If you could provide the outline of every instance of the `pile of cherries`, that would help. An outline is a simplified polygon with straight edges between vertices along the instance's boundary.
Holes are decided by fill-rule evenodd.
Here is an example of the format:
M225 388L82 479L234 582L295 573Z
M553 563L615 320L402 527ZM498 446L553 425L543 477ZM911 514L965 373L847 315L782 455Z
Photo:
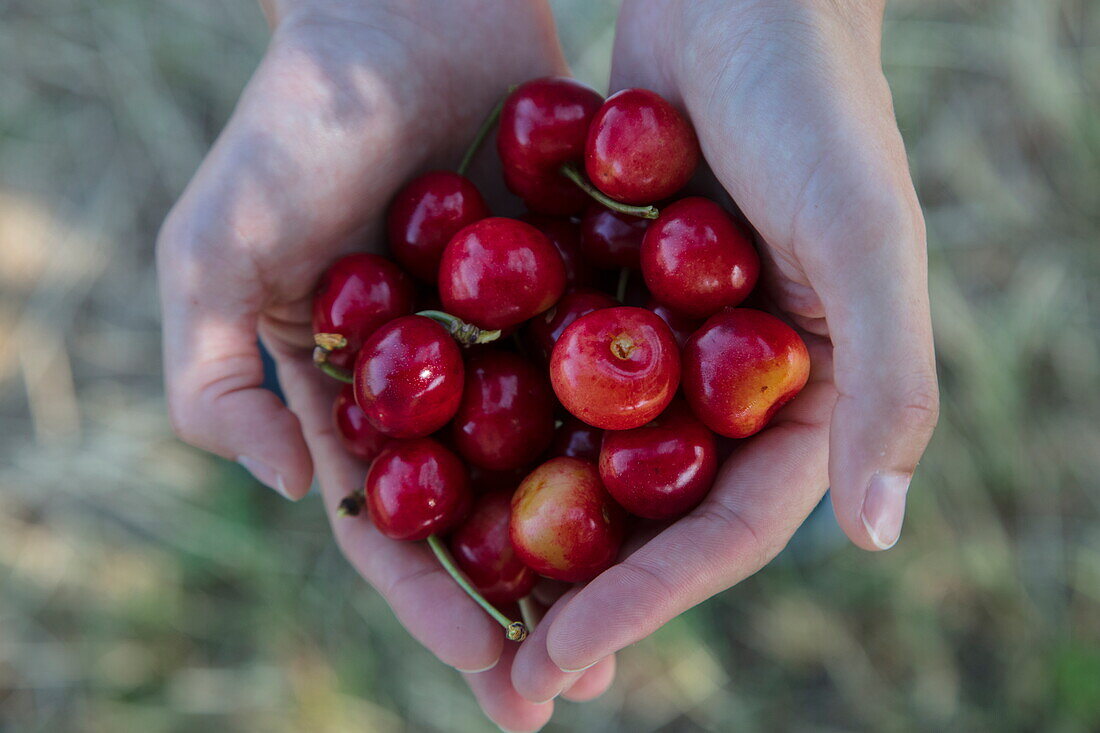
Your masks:
M409 182L397 195L387 215L390 259L367 253L344 256L325 273L314 300L315 363L347 384L334 405L335 424L349 452L371 464L363 488L345 498L341 512L356 516L364 508L379 531L395 540L427 541L454 578L519 641L526 635L525 625L502 612L530 594L538 576L569 582L588 581L614 563L630 523L674 519L698 505L710 490L731 442L757 433L807 382L810 364L806 345L788 325L764 311L742 307L761 271L750 230L711 199L694 196L671 200L691 179L702 155L692 126L670 103L651 91L630 88L606 98L570 78L542 78L515 87L490 115L458 171L430 171ZM518 219L492 216L483 196L463 172L479 143L499 120L497 144L506 184L530 210Z

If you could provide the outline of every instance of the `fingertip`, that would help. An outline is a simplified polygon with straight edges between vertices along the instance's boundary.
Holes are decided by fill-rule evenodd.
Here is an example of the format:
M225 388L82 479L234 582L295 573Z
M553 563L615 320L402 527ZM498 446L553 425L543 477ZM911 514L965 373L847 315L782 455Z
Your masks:
M502 730L519 732L538 731L548 723L553 714L554 702L533 703L525 699L515 691L511 683L511 674L515 656L526 641L519 645L511 644L505 647L498 664L490 670L464 675L466 680L485 714Z
M616 670L616 655L610 655L597 663L585 672L569 687L562 693L562 697L573 702L584 702L592 700L604 694L610 687L614 679Z

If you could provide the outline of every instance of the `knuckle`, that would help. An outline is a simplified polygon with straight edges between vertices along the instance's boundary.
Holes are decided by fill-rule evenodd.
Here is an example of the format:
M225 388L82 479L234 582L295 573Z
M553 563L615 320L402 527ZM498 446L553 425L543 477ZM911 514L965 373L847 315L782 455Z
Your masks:
M898 425L907 434L925 437L931 434L939 419L940 405L938 386L934 375L923 375L912 378L897 391L898 399L893 411Z

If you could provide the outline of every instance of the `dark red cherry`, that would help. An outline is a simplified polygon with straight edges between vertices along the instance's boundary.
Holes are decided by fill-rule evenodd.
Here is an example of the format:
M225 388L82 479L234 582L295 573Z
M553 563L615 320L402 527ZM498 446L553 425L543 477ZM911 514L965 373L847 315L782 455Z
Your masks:
M465 226L491 215L488 206L474 184L464 176L451 171L430 171L412 180L397 193L387 213L387 229L390 251L405 270L422 281L435 285L443 250L452 237Z
M602 439L604 431L589 425L571 416L566 416L561 425L557 428L550 450L550 456L563 456L580 458L594 463L598 463Z
M644 307L661 317L669 327L678 345L682 348L688 339L702 324L702 320L688 317L649 297Z
M512 544L520 560L541 575L566 582L582 582L593 578L613 563L620 547L624 531L624 515L602 485L595 464L576 458L556 457L536 468L520 485L513 498L510 531Z
M689 181L702 156L693 127L670 103L654 92L643 89L625 89L609 97L592 119L588 134L585 156L586 171L591 182L611 198L630 204L648 204L673 195Z
M588 289L578 289L563 296L554 307L530 320L525 328L525 342L533 354L544 363L548 363L554 345L566 328L579 318L598 309L618 306L618 301L599 291Z
M574 215L583 211L590 197L574 183L555 171L533 171L509 166L505 163L502 168L503 178L507 188L522 200L529 209L542 215L561 216Z
M468 483L467 470L459 458L430 437L409 440L393 441L373 462L365 480L365 498L370 516L378 530L392 539L413 541L420 540L453 527L467 515L472 499Z
M411 280L393 263L378 255L366 253L357 253L340 258L324 273L314 297L312 307L312 327L314 333L338 334L347 339L347 347L334 350L328 355L328 361L339 367L350 368L360 347L377 328L393 319L411 313L415 295Z
M587 262L582 256L581 251L580 231L578 224L566 218L545 216L538 214L528 213L519 218L538 229L554 244L562 258L565 269L566 283L567 290L592 284L593 274Z
M609 430L623 430L641 426L657 417L673 398L680 382L680 362L679 349L668 327L660 317L645 309L627 306L597 310L580 318L567 328L554 346L550 367L552 385L559 400L570 413L591 425Z
M760 261L748 235L720 205L703 197L689 197L662 208L659 218L650 225L645 236L641 252L641 265L646 284L655 299L686 315L697 318L706 318L725 307L738 305L749 295L758 280Z
M337 396L333 406L333 420L342 442L348 451L357 457L368 462L374 459L389 441L388 437L378 431L370 424L361 408L355 402L352 385L345 385Z
M648 219L632 216L611 210L599 204L593 203L587 209L581 222L582 253L587 261L597 268L606 269L632 268L637 269L640 265L640 253L644 236L650 223Z
M675 399L658 418L647 425L630 430L606 432L599 459L599 472L605 488L622 507L634 515L650 519L665 519L680 516L696 506L712 488L718 465L715 437L711 431L692 415L686 403Z
M554 399L545 375L517 354L493 349L470 352L466 365L465 384L461 403L452 423L453 441L460 455L471 464L491 471L505 471L522 467L532 462L544 452L552 440L554 427Z
M696 416L713 431L730 438L744 438L763 429L778 409L795 397L807 382L810 366L808 350L799 335L781 320L765 312L746 308L733 308L716 313L689 339L683 350L683 392Z
M456 528L450 538L450 549L458 565L486 600L494 604L503 604L517 601L530 593L537 579L536 574L520 561L511 543L509 530L512 491L494 491L479 498L465 521Z
M560 254L546 236L530 225L514 219L491 216L465 228L454 237L445 249L439 273L439 289L444 308L447 312L484 329L501 329L518 324L548 309L559 299L565 288L565 268Z
M414 315L399 318L378 329L364 345L355 364L354 375L355 398L371 425L384 434L396 438L409 438L426 436L443 427L456 414L462 395L464 372L462 355L452 336L439 324L423 316Z

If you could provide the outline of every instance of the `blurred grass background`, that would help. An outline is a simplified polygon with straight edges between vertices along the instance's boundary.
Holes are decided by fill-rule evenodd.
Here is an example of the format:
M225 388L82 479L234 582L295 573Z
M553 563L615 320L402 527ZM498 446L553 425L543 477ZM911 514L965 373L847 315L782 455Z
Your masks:
M263 49L267 29L253 3L208 0L0 1L0 731L368 730L471 731L489 728L456 673L439 665L400 629L379 597L363 586L334 548L315 496L294 507L255 485L242 469L181 446L169 433L162 396L151 244L160 221L223 123ZM621 655L619 680L601 700L584 706L561 703L551 730L1011 730L1100 731L1100 3L1087 0L910 0L890 4L884 60L928 219L934 307L943 391L943 419L917 477L903 543L874 557L828 539L811 543ZM563 0L555 4L566 46L579 77L605 86L614 4Z

